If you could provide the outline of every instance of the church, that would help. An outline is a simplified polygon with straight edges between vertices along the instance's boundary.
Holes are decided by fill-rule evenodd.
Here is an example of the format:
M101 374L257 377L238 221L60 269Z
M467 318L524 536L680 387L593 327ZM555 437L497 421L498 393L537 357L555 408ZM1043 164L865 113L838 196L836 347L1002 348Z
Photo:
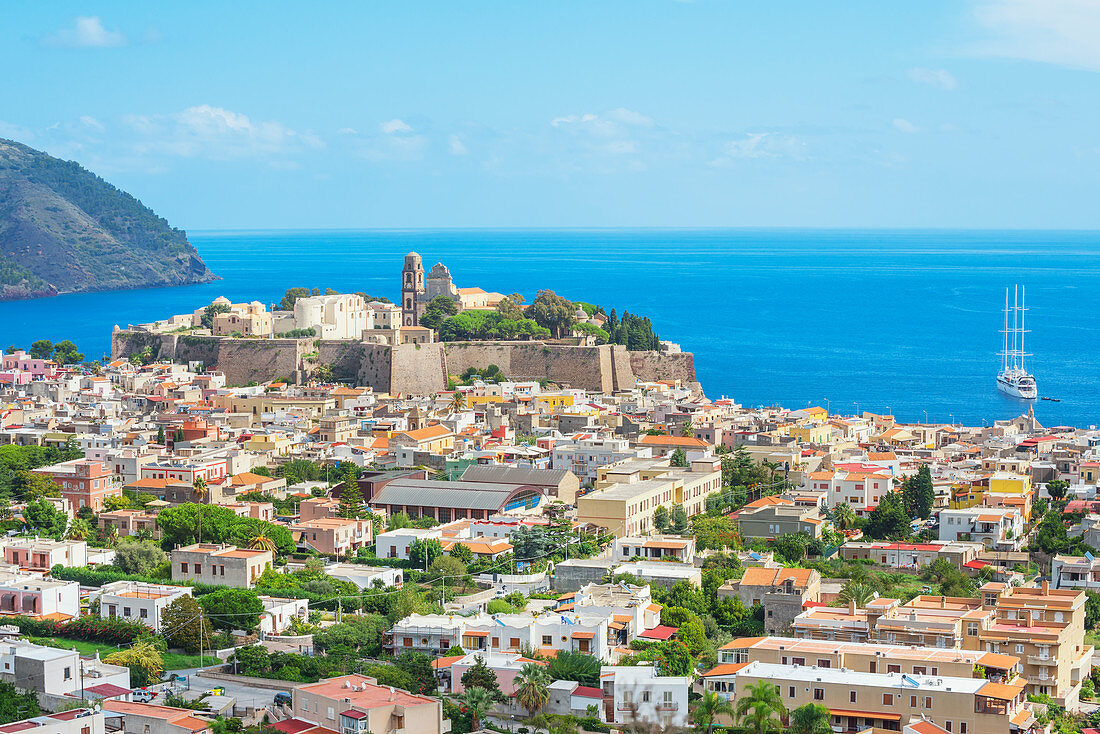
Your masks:
M435 297L444 296L453 300L460 311L467 310L493 310L505 296L499 293L487 292L480 288L457 288L447 267L438 261L425 275L421 256L415 252L410 252L405 256L402 274L402 326L416 326L428 305Z

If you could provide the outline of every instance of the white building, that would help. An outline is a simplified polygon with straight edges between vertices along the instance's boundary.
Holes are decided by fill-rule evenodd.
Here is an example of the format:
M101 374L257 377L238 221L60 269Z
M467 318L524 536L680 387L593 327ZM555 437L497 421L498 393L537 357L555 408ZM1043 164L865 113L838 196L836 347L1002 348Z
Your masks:
M551 468L569 470L584 483L593 484L597 478L597 470L601 467L624 460L640 458L652 458L652 448L631 448L629 440L618 438L605 438L590 434L581 434L571 440L557 443L554 447L551 456Z
M79 695L82 685L86 690L91 687L108 684L130 689L130 672L128 667L104 663L96 657L82 660L77 651L37 645L24 639L0 643L0 678L22 689L52 696Z
M316 337L323 339L362 339L364 331L370 327L368 323L372 318L373 312L369 309L361 296L354 294L313 296L300 298L294 303L294 323L296 329L314 329Z
M1051 584L1052 588L1073 588L1100 591L1100 559L1061 555L1056 555L1052 561Z
M374 567L351 563L328 564L323 570L325 574L337 579L350 582L362 589L382 587L383 588L400 588L404 582L403 570L399 568L381 567Z
M23 734L105 734L105 721L103 712L86 709L75 709L53 714L47 714L10 723L3 726L4 732L19 732Z
M388 531L378 535L375 542L376 554L381 558L395 558L403 560L409 560L409 548L414 541L431 539L440 540L442 536L442 529L438 526L433 528L405 528Z
M878 506L881 497L894 489L894 478L878 467L868 466L862 471L829 470L814 472L804 475L801 486L804 489L828 492L827 501L830 508L842 503L847 503L857 514L868 513Z
M637 666L615 667L604 666L601 670L601 686L603 690L604 718L607 723L622 724L638 723L667 730L689 726L688 695L691 680L691 676L660 676L653 666Z
M80 613L79 583L75 581L65 581L42 578L39 574L27 573L16 571L0 571L0 614L15 614L44 615L59 614L75 619Z
M977 506L972 508L940 510L939 540L955 541L959 540L981 542L986 549L1000 551L1019 551L1025 538L1023 518L1017 510Z
M291 628L295 619L306 622L309 616L308 599L293 599L258 596L263 605L264 611L260 619L259 629L264 634L278 634Z
M118 617L131 621L138 621L157 631L161 631L161 614L165 608L183 596L191 596L194 590L190 587L185 587L121 580L103 586L89 598L99 601L99 616L104 619Z

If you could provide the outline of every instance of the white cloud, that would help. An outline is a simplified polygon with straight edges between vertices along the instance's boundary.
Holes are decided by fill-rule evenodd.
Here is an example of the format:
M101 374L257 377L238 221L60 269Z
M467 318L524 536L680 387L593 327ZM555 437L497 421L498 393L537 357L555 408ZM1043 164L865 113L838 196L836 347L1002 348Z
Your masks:
M324 142L312 132L298 132L276 121L255 121L246 115L223 108L204 104L191 107L172 115L128 116L122 120L138 136L132 146L137 154L166 154L184 157L204 157L218 159L264 156L324 147Z
M919 67L910 70L909 74L909 78L914 81L919 83L937 87L944 90L950 91L956 89L958 85L956 78L949 72L943 69L935 69Z
M989 37L971 45L969 50L976 55L1019 59L1096 71L1100 70L1100 4L1094 0L982 0L974 10L974 17L979 26L985 29Z
M729 141L723 145L723 155L710 163L714 165L720 165L727 164L734 159L775 158L786 157L799 159L803 157L805 146L804 142L794 137L773 132L747 133L743 138Z
M640 113L624 108L618 108L609 112L606 116L609 118L630 126L650 127L654 124L652 119Z
M338 130L338 134L343 135L357 135L358 131L354 128L349 127L345 127Z
M94 118L86 115L80 117L79 120L84 126L98 132L101 132L105 130L104 125Z
M451 135L449 139L448 145L450 153L453 155L459 156L466 155L468 151L465 145L459 136L455 135Z
M920 132L921 128L909 121L903 118L895 118L892 122L893 127L900 132L908 134L912 134Z
M403 121L399 119L395 119L381 123L379 127L382 132L388 134L405 134L413 132L413 128Z
M125 45L127 41L125 35L118 31L109 30L105 28L100 18L95 16L78 16L71 27L61 29L43 39L48 45L65 47L84 48L101 48Z

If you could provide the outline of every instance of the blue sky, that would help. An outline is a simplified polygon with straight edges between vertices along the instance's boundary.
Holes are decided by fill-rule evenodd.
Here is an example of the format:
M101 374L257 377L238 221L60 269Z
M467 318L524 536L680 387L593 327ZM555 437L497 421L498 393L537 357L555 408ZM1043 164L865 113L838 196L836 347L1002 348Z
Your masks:
M984 227L1093 228L1100 226L1097 175L1100 162L1100 3L1093 0L1000 0L842 3L642 0L618 2L192 2L186 3L36 2L6 3L0 31L0 134L82 163L185 228L726 226Z

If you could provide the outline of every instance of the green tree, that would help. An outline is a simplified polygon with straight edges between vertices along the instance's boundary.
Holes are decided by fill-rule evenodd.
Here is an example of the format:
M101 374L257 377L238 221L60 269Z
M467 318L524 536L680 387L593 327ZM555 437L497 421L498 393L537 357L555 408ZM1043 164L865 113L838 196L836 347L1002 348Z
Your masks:
M662 643L660 654L661 668L662 675L671 676L691 676L695 670L695 658L688 646L678 640L670 640ZM695 620L702 632L702 623L696 620Z
M254 590L237 588L225 588L200 596L198 602L214 629L231 630L242 630L252 633L259 625L260 617L264 612L263 604Z
M809 540L809 536L805 533L787 533L775 539L772 546L776 554L787 563L792 564L796 564L802 561L805 557Z
M1100 624L1100 593L1090 591L1086 591L1085 618L1085 626L1086 630L1092 630L1096 629L1097 624Z
M902 540L908 539L910 535L910 517L904 505L904 500L901 492L895 491L884 494L880 499L880 502L871 513L863 532L867 537L877 539Z
M714 691L705 691L700 699L693 704L692 717L698 726L705 729L708 734L712 733L719 717L726 716L732 719L736 715L730 700Z
M687 532L689 528L689 522L688 517L684 508L681 504L677 503L672 506L670 513L670 523L669 528L672 533L678 534L682 534Z
M344 469L343 480L340 486L340 503L338 513L340 517L351 519L359 518L363 511L363 503L362 494L358 482L358 471L356 465L351 462L347 462Z
M161 611L161 625L162 633L170 646L182 648L189 653L197 653L201 649L209 649L211 632L209 623L206 619L200 606L191 596L181 596Z
M411 692L423 695L432 695L436 692L437 684L435 673L431 665L431 658L419 651L409 651L398 656L395 665L412 679L413 685Z
M125 573L130 574L146 575L153 571L156 567L169 560L167 553L161 549L159 545L151 541L134 541L119 545L116 549L113 564Z
M520 672L514 679L515 697L518 703L528 710L529 714L533 716L545 706L549 698L548 686L550 682L549 675L542 665L535 663L525 663L522 667Z
M276 307L280 310L289 311L294 309L295 304L298 299L310 296L309 289L302 287L293 287L286 290L282 298Z
M1051 498L1056 501L1060 501L1065 495L1070 485L1069 481L1063 480L1052 480L1046 484L1046 489Z
M539 290L534 301L526 310L526 315L540 326L550 330L554 337L560 338L566 335L576 322L576 308L571 302L549 290Z
M808 703L791 711L789 730L790 734L832 734L831 715L828 708L820 704Z
M676 448L672 453L670 457L670 466L675 467L684 468L688 466L688 461L686 453L682 448Z
M33 342L29 351L30 356L36 359L46 360L51 358L54 346L51 340L44 339Z
M468 564L473 561L473 554L469 547L461 543L456 542L452 546L449 552L448 552L450 556L464 564Z
M741 548L740 536L734 521L727 517L703 517L697 516L692 521L692 532L695 537L698 550L706 549L723 550L727 548Z
M438 540L429 538L427 539L416 539L410 544L408 554L411 562L414 568L426 570L431 563L443 553L442 546Z
M43 499L38 499L27 504L23 514L28 523L42 534L59 538L65 531L68 525L68 517L51 503Z
M391 626L384 615L373 613L345 617L345 621L317 631L313 633L314 645L320 652L326 652L339 646L343 646L353 649L365 657L375 657L383 653L383 635Z
M166 440L165 429L163 425L160 425L158 428L156 443L161 446L166 446Z
M13 684L5 681L0 681L0 724L6 724L38 716L42 713L38 703L37 696L34 692L19 693Z
M654 509L653 516L653 523L656 530L661 533L664 533L668 532L669 526L669 514L668 510L663 504Z
M486 689L475 686L476 687L466 689L462 697L462 701L471 717L471 729L474 731L480 730L482 722L492 703L492 698L490 693Z
M458 307L455 301L451 298L445 295L441 295L433 298L427 305L424 312L418 320L419 325L433 329L438 329L445 319L458 313Z
M930 514L935 500L934 487L928 465L922 465L915 476L905 478L901 490L907 514L911 517L919 517L925 520Z
M852 528L855 524L856 518L855 512L849 504L845 502L841 502L834 507L831 514L834 526L839 530L844 530Z
M58 363L64 365L78 364L84 361L84 354L79 352L75 344L69 340L64 340L54 345L53 360Z
M599 686L599 678L601 667L599 659L584 653L566 650L561 650L549 663L548 672L553 680L566 680L575 681L583 685L595 687Z
M845 603L854 602L857 608L865 608L876 596L874 589L870 584L861 581L849 580L841 590L838 596L839 600Z
M736 712L738 723L756 734L765 734L773 731L778 732L782 730L781 719L786 713L777 685L769 680L761 680L756 683L747 685L743 697L737 701Z
M164 669L163 660L157 647L150 640L141 640L130 646L108 655L103 658L103 662L114 665L121 665L130 668L131 686L144 686L159 682Z
M482 655L475 655L474 664L460 678L462 685L467 691L471 688L479 688L488 692L493 699L500 699L502 695L496 675L485 663Z

